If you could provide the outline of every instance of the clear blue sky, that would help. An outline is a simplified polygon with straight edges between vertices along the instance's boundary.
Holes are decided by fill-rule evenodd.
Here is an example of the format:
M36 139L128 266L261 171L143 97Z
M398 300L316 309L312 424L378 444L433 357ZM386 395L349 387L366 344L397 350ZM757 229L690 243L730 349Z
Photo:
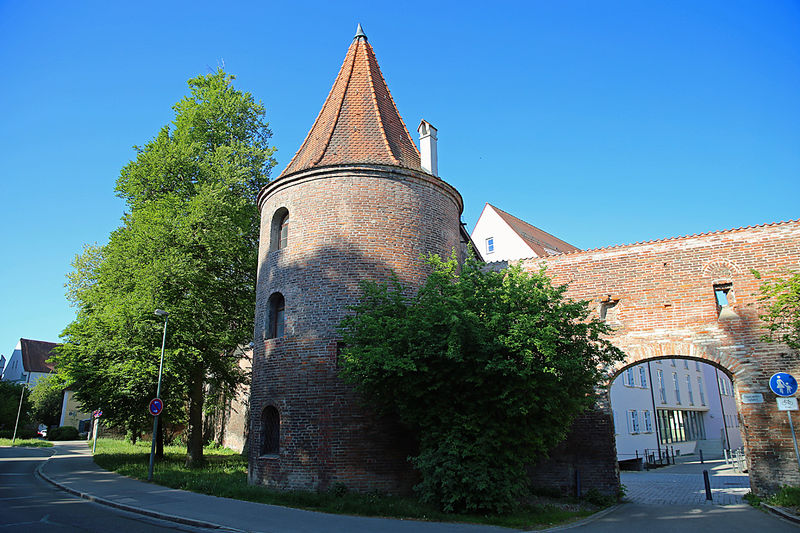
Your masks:
M440 176L459 189L465 200L464 220L471 229L487 201L583 249L800 218L800 5L796 2L681 1L671 2L618 1L450 2L285 2L16 2L0 0L0 60L4 74L0 89L3 116L0 125L0 246L5 255L0 268L0 353L8 356L19 337L53 341L74 315L64 297L65 274L84 243L104 242L119 222L123 207L112 191L120 169L135 155L131 146L143 144L172 118L171 106L186 93L186 80L222 65L237 78L237 86L254 94L267 107L280 172L300 145L328 93L359 21L366 31L400 111L411 130L424 118L438 127Z

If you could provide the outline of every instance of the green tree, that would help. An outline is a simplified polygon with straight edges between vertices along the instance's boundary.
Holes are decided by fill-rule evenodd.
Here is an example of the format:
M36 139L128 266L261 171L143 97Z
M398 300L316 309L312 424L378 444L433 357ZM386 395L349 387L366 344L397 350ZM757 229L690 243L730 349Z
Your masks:
M341 375L379 412L395 414L418 436L420 452L411 460L423 477L416 489L423 501L436 503L448 511L504 511L515 505L527 488L525 466L545 457L566 435L574 418L593 404L603 368L624 356L603 337L609 331L604 323L590 318L587 303L568 300L564 295L567 286L553 286L543 271L527 274L516 266L501 272L490 271L472 258L459 270L456 259L444 260L431 256L432 274L415 296L398 282L364 284L364 296L341 325L344 343Z
M162 391L166 418L188 422L187 466L202 464L202 417L205 386L212 385L218 390L232 390L243 378L232 355L236 347L252 339L259 225L256 198L274 163L263 106L232 86L233 78L220 70L188 81L192 93L174 105L175 119L143 147L137 147L137 157L122 169L115 191L127 203L128 211L104 247L88 247L73 262L74 270L68 279L67 294L77 308L77 318L63 331L64 343L56 362L76 389L76 396L88 408L103 408L105 420L137 432L151 423L146 411L148 400L154 396L163 322L152 314L157 307L169 312Z
M30 401L30 393L24 384L7 381L0 381L0 430L13 432L19 407L21 395L24 395L19 425L21 427L25 426L29 421Z
M765 313L761 315L764 327L768 331L767 340L771 341L778 340L796 350L800 350L800 272L790 271L785 277L776 279L766 280L760 286L760 299L765 307ZM761 279L760 273L753 271L757 279Z
M61 414L64 388L63 383L57 375L51 374L41 378L37 381L30 394L31 408L31 417L34 422L44 424L48 427L59 424Z

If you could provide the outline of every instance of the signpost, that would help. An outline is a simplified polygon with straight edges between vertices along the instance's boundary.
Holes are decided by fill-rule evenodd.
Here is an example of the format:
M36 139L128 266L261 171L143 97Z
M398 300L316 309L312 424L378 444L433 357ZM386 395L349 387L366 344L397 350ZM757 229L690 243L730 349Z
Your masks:
M786 411L793 440L795 453L798 463L800 469L800 450L799 452L791 414L792 411L798 410L798 402L796 397L791 397L797 392L798 386L797 380L790 374L783 372L777 372L770 379L769 385L771 390L778 396L777 401L778 410Z
M163 401L159 398L155 398L150 401L149 406L149 410L150 414L154 416L158 416L162 412L163 408Z
M98 431L99 419L102 415L102 410L96 410L92 412L93 420L93 428L92 426L93 434L93 446L92 453L94 454L96 450L96 444Z

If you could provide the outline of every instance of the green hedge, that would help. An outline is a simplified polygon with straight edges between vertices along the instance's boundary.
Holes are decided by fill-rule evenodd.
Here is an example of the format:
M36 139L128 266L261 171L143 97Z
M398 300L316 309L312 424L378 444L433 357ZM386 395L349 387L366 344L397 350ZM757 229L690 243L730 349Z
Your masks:
M79 440L79 433L77 429L71 426L62 426L55 429L49 430L47 435L47 439L53 441Z
M38 433L35 429L22 428L18 428L16 436L17 439L32 439L38 437ZM14 435L14 429L7 429L5 430L0 430L0 438L6 438L11 439Z

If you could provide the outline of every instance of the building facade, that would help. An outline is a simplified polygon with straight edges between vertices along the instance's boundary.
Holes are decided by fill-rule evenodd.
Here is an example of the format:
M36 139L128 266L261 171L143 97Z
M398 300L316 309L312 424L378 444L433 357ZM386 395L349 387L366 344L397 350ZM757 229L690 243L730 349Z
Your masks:
M57 345L56 343L26 339L22 338L16 345L3 370L2 379L6 381L22 382L32 389L38 380L54 371L53 364L48 361L54 355L53 350Z

